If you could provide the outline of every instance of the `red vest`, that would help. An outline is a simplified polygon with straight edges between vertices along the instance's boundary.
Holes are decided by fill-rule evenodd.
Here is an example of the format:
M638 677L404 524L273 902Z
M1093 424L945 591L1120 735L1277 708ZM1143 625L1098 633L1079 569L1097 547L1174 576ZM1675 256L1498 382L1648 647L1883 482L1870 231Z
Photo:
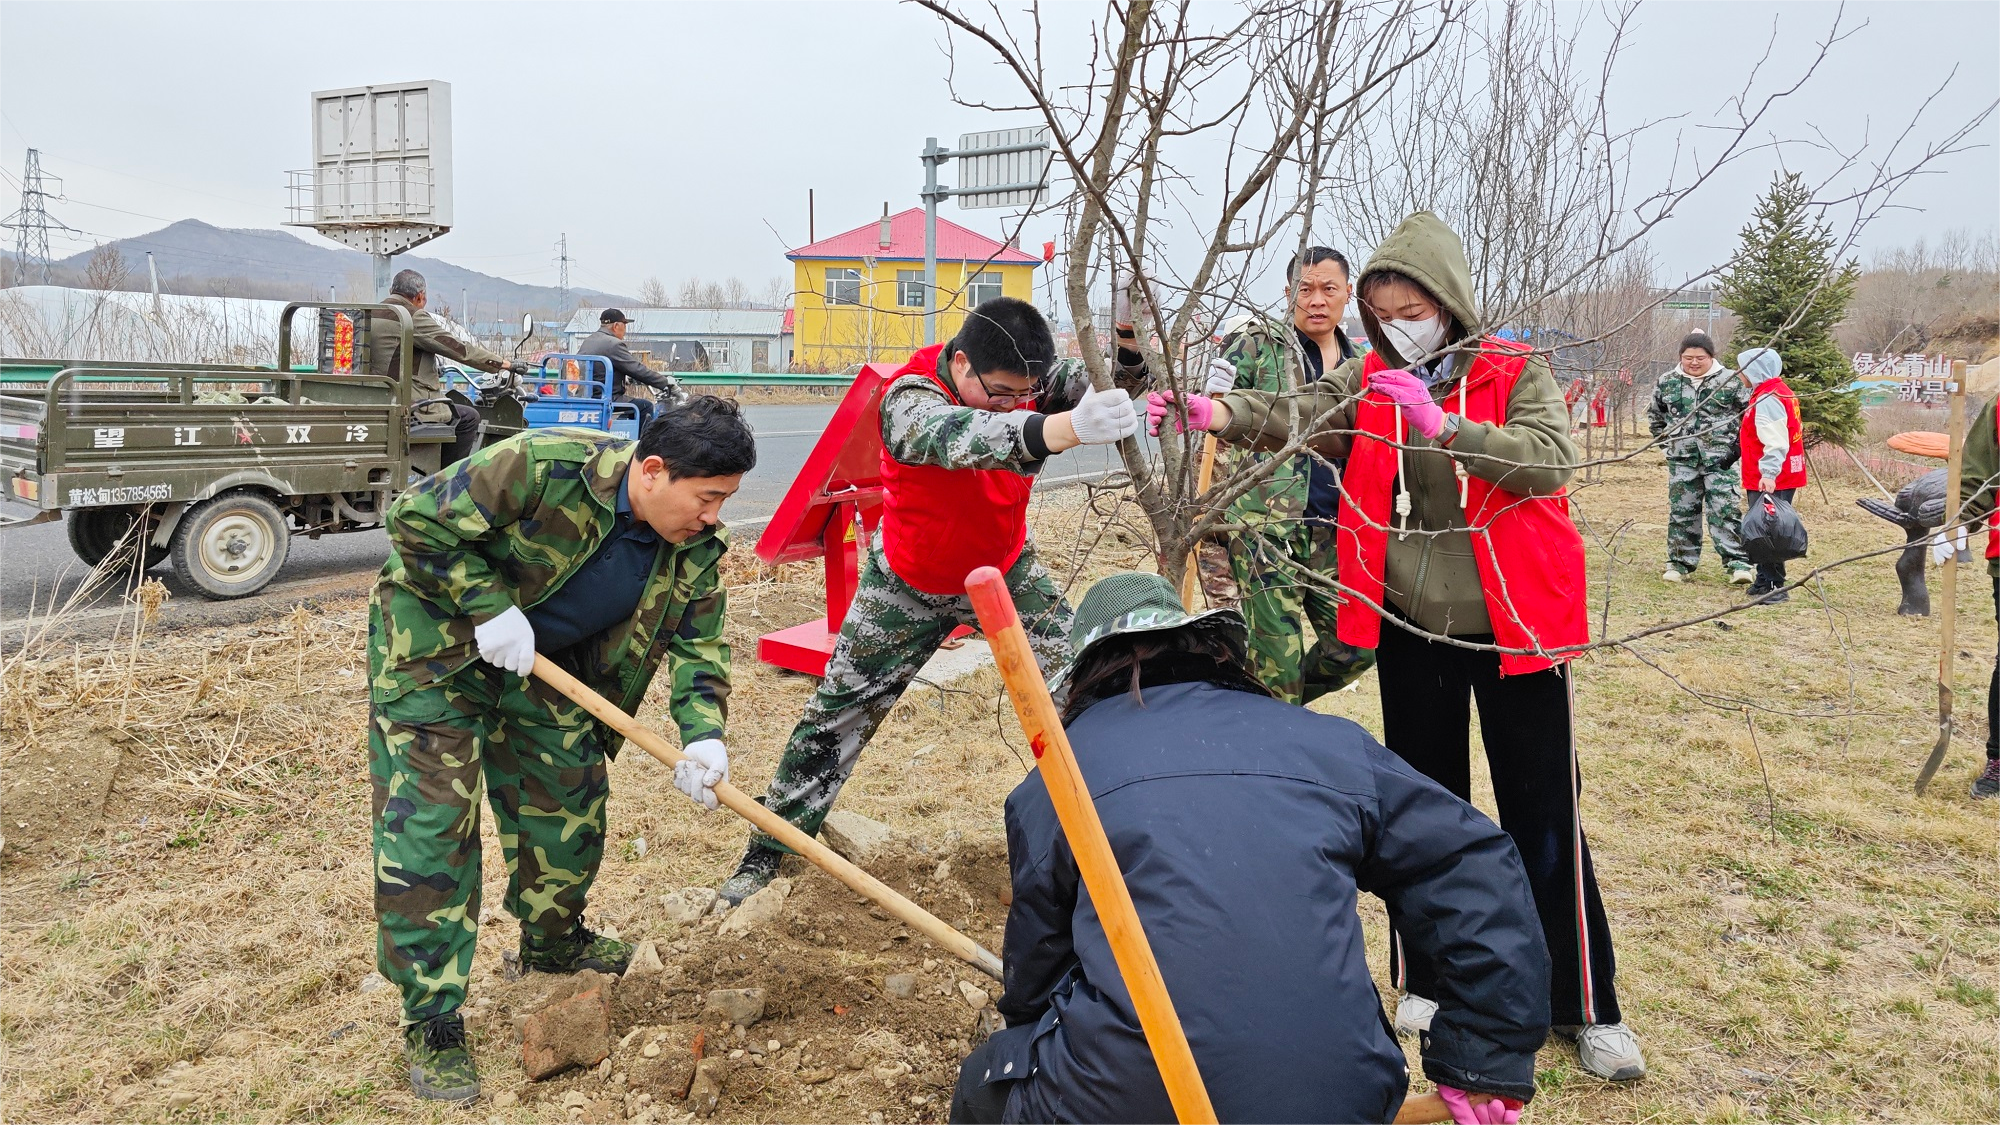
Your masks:
M1026 540L1026 515L1033 479L1012 470L950 470L930 465L909 465L896 461L885 448L880 458L884 491L881 530L885 554L892 572L920 592L936 595L964 595L966 575L980 566L991 565L1005 572L1018 560ZM890 380L917 373L945 391L950 401L959 402L957 394L938 373L941 344L920 349Z
M1796 396L1781 377L1774 377L1759 384L1752 392L1749 405L1740 428L1740 469L1743 487L1747 491L1757 491L1760 485L1758 465L1765 449L1754 425L1758 400L1768 395L1774 395L1781 399L1785 407L1787 420L1788 449L1774 485L1775 489L1802 488L1807 482L1806 462L1802 440L1802 429Z
M1467 520L1495 642L1505 648L1555 649L1588 643L1586 560L1581 534L1568 516L1566 490L1544 497L1528 497L1491 484L1475 475L1467 478ZM1366 392L1367 381L1386 366L1375 351L1363 363L1364 396L1356 406L1356 437L1341 481L1347 502L1341 505L1337 538L1339 581L1361 596L1343 595L1338 608L1337 634L1344 643L1377 648L1382 625L1376 606L1386 606L1385 578L1396 471L1397 408L1384 396ZM1463 419L1504 425L1511 393L1529 358L1515 345L1488 337L1464 378ZM1500 671L1504 676L1539 671L1577 655L1573 652L1501 654Z

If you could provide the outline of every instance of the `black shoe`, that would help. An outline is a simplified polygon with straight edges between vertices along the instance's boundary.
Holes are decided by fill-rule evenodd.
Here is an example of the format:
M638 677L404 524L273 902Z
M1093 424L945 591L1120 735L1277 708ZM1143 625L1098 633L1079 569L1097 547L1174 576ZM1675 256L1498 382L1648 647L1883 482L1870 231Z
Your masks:
M613 975L623 975L631 959L633 947L618 940L597 934L579 921L578 925L565 935L546 942L532 941L524 930L519 947L521 964L525 970L569 975L586 968Z
M784 853L772 848L753 842L748 848L735 873L718 887L718 897L734 907L769 884L776 875Z
M1974 782L1971 788L1971 798L1976 799L1985 799L2000 794L2000 759L1988 759L1984 771Z
M1782 587L1773 587L1759 596L1753 593L1751 600L1760 604L1773 605L1789 601L1789 591Z
M461 1015L455 1010L405 1028L409 1080L416 1095L422 1099L455 1102L468 1101L479 1096L480 1088L473 1060L466 1046L466 1033Z

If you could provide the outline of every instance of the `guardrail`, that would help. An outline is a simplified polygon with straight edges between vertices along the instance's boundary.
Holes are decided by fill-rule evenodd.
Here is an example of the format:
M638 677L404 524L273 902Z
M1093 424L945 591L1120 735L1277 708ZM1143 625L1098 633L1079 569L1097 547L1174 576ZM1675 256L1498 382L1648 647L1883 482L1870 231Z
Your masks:
M686 385L705 386L781 386L846 387L852 385L854 376L845 374L791 373L681 372L667 372L671 377Z

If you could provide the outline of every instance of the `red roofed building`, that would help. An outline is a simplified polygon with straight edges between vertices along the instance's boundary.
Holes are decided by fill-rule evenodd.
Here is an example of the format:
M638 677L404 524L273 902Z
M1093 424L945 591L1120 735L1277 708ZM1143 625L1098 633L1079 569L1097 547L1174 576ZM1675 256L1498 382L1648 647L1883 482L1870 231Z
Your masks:
M902 360L924 343L923 310L924 212L913 208L789 252L795 273L793 370L839 370L858 363ZM947 339L956 332L966 309L998 296L1032 299L1033 271L1042 261L1031 254L940 218L938 222L937 273L938 339Z

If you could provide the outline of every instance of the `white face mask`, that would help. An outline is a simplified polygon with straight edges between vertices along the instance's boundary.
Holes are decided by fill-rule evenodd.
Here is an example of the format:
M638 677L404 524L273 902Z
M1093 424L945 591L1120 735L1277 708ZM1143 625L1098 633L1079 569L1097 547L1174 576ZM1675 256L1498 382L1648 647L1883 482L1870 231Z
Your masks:
M1416 362L1438 350L1444 342L1445 334L1444 316L1440 313L1426 320L1416 321L1381 321L1380 326L1397 354L1406 362Z

